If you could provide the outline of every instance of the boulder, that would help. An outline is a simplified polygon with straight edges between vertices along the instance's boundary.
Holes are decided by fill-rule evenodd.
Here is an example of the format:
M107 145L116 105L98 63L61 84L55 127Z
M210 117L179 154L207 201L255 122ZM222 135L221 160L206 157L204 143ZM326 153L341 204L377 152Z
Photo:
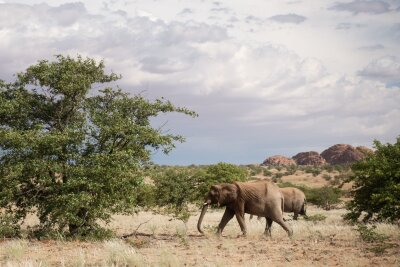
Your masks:
M359 146L355 148L362 153L366 156L367 156L374 153L375 152L371 149L367 147L363 146Z
M318 152L314 151L311 151L307 152L301 152L292 157L298 165L307 165L320 166L326 164L326 161Z
M356 148L350 145L346 144L336 144L325 150L321 153L321 155L328 163L333 165L342 164L350 164L358 161L366 157L366 155L370 152L366 152L370 150L370 149L364 147L360 147Z
M296 162L291 158L279 155L274 155L276 156L268 157L265 161L264 159L263 165L268 166L285 166L296 165Z

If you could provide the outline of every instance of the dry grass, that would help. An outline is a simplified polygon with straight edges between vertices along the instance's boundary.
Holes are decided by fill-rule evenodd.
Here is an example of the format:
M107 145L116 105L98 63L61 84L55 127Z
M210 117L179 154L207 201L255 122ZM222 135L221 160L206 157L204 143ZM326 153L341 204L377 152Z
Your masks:
M225 228L222 238L214 234L215 227L221 219L223 210L211 210L206 214L203 224L205 236L198 234L196 227L199 212L195 213L190 219L186 226L182 221L172 220L168 217L147 212L142 212L135 216L115 216L114 221L110 226L120 235L130 233L136 230L141 223L149 221L139 227L137 235L125 240L119 239L103 242L81 242L12 240L0 242L0 266L187 266L368 266L372 265L381 266L399 266L400 262L399 256L400 232L397 226L386 224L377 224L376 232L387 235L391 244L398 245L387 249L383 255L377 255L367 250L368 246L360 240L356 227L345 224L340 217L346 210L337 210L325 211L311 206L308 210L309 215L324 214L327 219L317 222L310 222L302 219L288 222L294 230L294 235L292 239L288 238L286 233L278 224L273 225L272 238L267 238L263 235L265 224L265 219L249 221L247 214L248 237L240 237L240 228L235 218Z

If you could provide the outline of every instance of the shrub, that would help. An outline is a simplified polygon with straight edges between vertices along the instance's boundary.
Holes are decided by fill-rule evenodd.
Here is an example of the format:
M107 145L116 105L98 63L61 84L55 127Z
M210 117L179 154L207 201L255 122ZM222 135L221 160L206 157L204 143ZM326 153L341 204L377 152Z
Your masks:
M263 170L263 175L266 176L271 176L272 174L272 172L270 170L266 169Z
M258 165L251 164L249 165L245 166L249 169L250 173L251 176L255 176L263 172L264 168Z
M306 193L307 201L325 209L326 210L330 210L332 207L332 205L337 204L341 202L340 198L342 195L342 189L326 186L325 186L321 188L310 188L304 193Z
M19 223L18 225L18 220L11 214L0 214L0 238L14 238L21 237L21 231Z
M179 168L181 169L168 170L164 173L159 174L153 178L155 184L154 195L155 204L159 207L163 207L165 212L170 214L186 223L190 216L189 209L189 204L198 200L203 197L203 192L199 192L199 186L205 174L204 172L190 170L186 168Z
M237 181L246 181L248 178L248 174L245 168L240 167L236 165L227 163L219 163L214 165L210 165L205 168L205 173L203 177L199 178L199 194L203 197L208 191L211 185L223 183L231 183Z
M349 202L347 206L350 212L345 215L345 219L353 221L357 221L361 216L364 221L373 219L380 221L387 220L393 222L400 220L400 135L395 144L383 144L376 140L373 142L376 149L375 153L369 155L363 160L353 165L352 168L354 175L350 177L350 180L355 182L353 189L353 194L354 198ZM363 212L366 214L364 217Z
M370 227L364 224L358 224L356 229L359 234L360 238L362 241L370 243L375 242L382 242L386 240L387 238L387 236L380 234L375 232L376 226L377 225L373 225Z
M326 174L325 173L322 177L327 181L331 180L332 177L330 175Z
M293 175L297 170L297 165L289 165L286 169L286 174L284 175Z
M388 236L375 232L376 226L372 224L371 228L366 225L362 224L358 224L357 227L356 231L357 231L361 240L366 243L368 243L371 245L366 249L376 254L377 255L382 255L388 249L398 245L385 242L388 240Z

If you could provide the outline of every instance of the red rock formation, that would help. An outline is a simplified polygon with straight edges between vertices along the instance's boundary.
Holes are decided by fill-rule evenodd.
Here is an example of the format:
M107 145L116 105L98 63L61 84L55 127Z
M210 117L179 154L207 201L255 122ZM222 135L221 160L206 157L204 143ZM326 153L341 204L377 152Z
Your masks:
M360 147L356 148L350 145L346 144L337 144L333 146L332 146L321 153L321 155L328 163L333 165L340 164L350 164L365 158L367 152L366 151L364 147Z
M326 164L326 162L325 160L318 152L314 151L310 151L308 152L301 152L292 157L298 165L307 165L320 166Z
M263 165L268 166L283 166L296 165L296 163L293 159L283 156L278 155L267 158L268 159L264 160Z

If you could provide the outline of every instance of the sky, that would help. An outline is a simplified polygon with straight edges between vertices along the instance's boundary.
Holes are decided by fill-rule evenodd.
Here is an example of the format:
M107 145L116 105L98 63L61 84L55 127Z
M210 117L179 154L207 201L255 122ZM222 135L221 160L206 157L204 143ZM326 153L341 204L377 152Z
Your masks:
M163 131L186 136L186 142L177 144L176 149L169 154L153 153L154 163L170 165L211 164L221 162L240 164L260 163L266 158L273 155L293 156L299 152L312 151L320 152L334 144L342 143L372 147L373 139L393 143L400 134L400 0L336 0L332 1L296 0L209 1L205 0L143 0L79 1L57 0L0 0L0 79L11 81L15 75L41 59L53 60L56 54L75 56L79 54L104 61L108 70L123 75L118 84L123 90L153 99L163 97L176 104L196 111L200 116L194 119L180 114L161 116L153 121L154 127L162 126Z

